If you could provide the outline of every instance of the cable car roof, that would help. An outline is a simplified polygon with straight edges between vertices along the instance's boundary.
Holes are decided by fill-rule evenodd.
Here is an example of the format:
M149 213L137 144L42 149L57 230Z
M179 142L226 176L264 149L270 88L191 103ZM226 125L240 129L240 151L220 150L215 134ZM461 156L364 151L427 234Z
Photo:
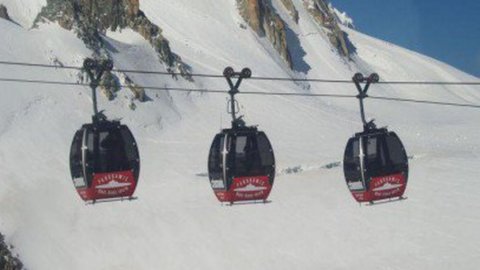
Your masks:
M239 126L241 127L229 128L222 129L222 133L241 133L250 132L248 133L258 132L258 130L257 126Z

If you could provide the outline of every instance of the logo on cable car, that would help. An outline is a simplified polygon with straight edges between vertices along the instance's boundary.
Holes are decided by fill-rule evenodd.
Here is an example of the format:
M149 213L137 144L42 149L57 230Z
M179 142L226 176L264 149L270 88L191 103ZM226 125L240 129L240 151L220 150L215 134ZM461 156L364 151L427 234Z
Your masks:
M98 189L113 189L120 188L124 187L129 186L132 184L130 183L124 183L118 182L114 180L106 184L96 186L95 188Z
M267 188L268 187L260 186L256 186L252 184L249 184L246 186L234 189L235 192L253 192L257 191L266 190Z
M132 184L131 179L131 175L122 173L109 173L98 176L95 180L96 182L95 188L99 194L104 195L112 195L121 194L127 192L131 189Z
M401 188L405 186L405 182L404 178L402 174L396 174L398 175L393 175L384 177L376 178L372 179L372 192L373 190L375 196L389 196L394 195L397 193L401 192Z
M402 186L402 184L397 184L385 183L383 186L379 187L373 189L373 191L382 191L398 188Z
M247 200L261 198L268 194L270 189L269 182L269 178L266 176L257 176L253 177L240 177L234 179L232 189L235 193L235 197L242 200Z

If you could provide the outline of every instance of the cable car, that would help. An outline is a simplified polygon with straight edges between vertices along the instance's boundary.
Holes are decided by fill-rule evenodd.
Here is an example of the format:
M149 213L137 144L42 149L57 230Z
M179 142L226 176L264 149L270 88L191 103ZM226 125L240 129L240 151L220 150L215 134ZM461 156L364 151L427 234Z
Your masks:
M255 127L243 127L235 129L225 129L220 133L216 135L211 146L208 165L210 182L213 189L219 201L224 202L230 202L256 200L266 200L272 188L275 174L275 163L273 150L266 134Z
M368 97L366 94L371 83L379 82L378 75L372 74L369 78L365 78L360 74L356 74L354 80L360 93L358 97L360 100L362 120L364 124L364 131L354 135L347 143L344 155L344 173L347 185L354 198L359 202L368 202L372 203L376 201L396 198L403 199L403 195L406 189L408 178L408 160L406 151L400 139L395 132L389 131L385 128L377 128L372 121L366 123L363 104L363 99ZM365 82L366 80L367 84L363 90L359 82Z
M348 141L344 156L344 173L347 184L354 198L359 202L370 202L398 197L401 198L405 192L408 176L408 161L406 152L400 139L396 134L385 129L373 129L366 132L358 133Z
M85 201L95 201L104 199L121 198L125 197L132 198L134 192L137 185L140 168L140 163L138 149L134 138L127 126L121 124L117 121L111 121L106 120L95 123L83 125L81 129L76 132L71 146L70 159L70 163L71 175L76 189L81 198Z
M103 73L107 70L111 70L113 65L110 61L98 62L87 58L84 63L84 67L91 81L94 114L92 118L92 123L84 124L75 134L71 145L70 156L70 169L74 185L81 198L85 201L94 203L98 201L123 199L124 198L133 199L133 195L137 185L140 171L140 161L138 148L133 135L127 126L122 124L118 121L109 121L102 112L98 112L96 98L96 88Z
M227 68L224 73L231 87L230 96L231 112L233 120L232 123L232 128L224 129L215 136L210 148L208 163L209 180L212 188L217 198L221 202L228 202L232 204L241 201L261 201L266 202L273 186L275 174L275 162L274 153L270 142L264 132L258 130L257 127L247 127L242 119L236 117L234 94L238 93L238 88L242 79L251 77L251 70L245 69L240 73L235 73L232 68ZM235 86L230 79L235 76L239 78Z

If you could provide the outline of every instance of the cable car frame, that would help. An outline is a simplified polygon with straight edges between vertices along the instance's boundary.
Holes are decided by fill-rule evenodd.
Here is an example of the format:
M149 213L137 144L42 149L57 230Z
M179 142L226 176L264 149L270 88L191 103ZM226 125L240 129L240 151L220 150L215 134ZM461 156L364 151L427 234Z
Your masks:
M259 201L266 202L273 186L275 175L275 159L273 149L269 140L264 132L258 130L257 126L247 126L241 117L236 117L238 103L235 99L235 95L239 93L239 87L243 79L251 78L251 71L247 68L243 69L242 72L236 72L229 67L224 70L224 75L230 87L229 113L232 115L232 128L224 129L215 136L210 148L208 160L208 168L210 184L217 198L221 202L227 202L231 204L238 202ZM236 82L232 82L232 78L237 78Z
M140 170L140 160L138 148L133 135L127 126L122 124L118 121L109 121L103 113L98 111L97 106L96 89L104 72L111 70L113 65L111 61L97 61L87 58L84 63L84 69L89 76L92 93L94 115L92 117L92 123L84 124L75 134L71 145L70 156L70 167L72 179L75 187L81 198L88 203L92 203L127 199L132 200L138 181Z
M359 92L358 97L360 104L360 109L364 130L356 134L348 140L345 150L344 157L344 173L346 182L349 189L356 201L360 203L367 202L372 203L382 200L402 199L408 182L408 159L406 151L400 139L397 134L385 128L377 128L374 122L374 120L367 122L365 118L364 105L363 100L368 97L367 92L371 84L379 81L379 76L375 73L364 79L362 74L358 73L352 78ZM362 89L361 83L366 83Z

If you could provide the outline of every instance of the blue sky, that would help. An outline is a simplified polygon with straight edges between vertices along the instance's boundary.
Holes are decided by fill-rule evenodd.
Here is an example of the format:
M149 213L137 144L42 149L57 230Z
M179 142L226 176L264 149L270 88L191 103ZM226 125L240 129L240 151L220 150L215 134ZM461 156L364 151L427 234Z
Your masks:
M332 4L339 9L346 12L352 18L357 29L362 32L424 54L444 62L473 75L480 77L480 0L461 0L457 1L445 0L331 0Z

